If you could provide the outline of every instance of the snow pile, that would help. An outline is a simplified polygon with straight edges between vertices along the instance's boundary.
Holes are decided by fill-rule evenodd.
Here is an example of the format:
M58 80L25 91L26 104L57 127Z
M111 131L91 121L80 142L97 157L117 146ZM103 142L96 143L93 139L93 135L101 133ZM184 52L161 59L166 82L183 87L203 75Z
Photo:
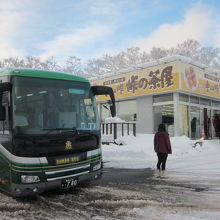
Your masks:
M170 177L181 178L194 179L198 180L207 179L211 180L218 179L220 175L220 162L219 158L220 150L220 140L192 140L185 136L179 137L171 137L171 141L172 149L173 153L168 156L167 165L167 171ZM122 145L111 144L102 146L103 152L103 159L105 163L105 167L132 168L150 168L155 169L157 161L157 157L154 151L153 140L155 135L149 134L137 134L137 137L132 136L125 136L118 139L124 143ZM199 142L196 144L194 143Z
M105 123L118 123L125 122L125 120L120 119L122 118L114 117L110 117L105 119Z
M127 142L126 138L121 136L122 137L117 138L115 141L116 144L121 145L126 145L127 143Z
M153 136L151 135L145 135L137 134L137 135L136 139L133 135L129 136L120 137L118 140L123 140L123 145L109 144L111 145L103 145L103 160L109 162L105 164L108 167L132 168L145 168L148 160L148 158L150 162L155 155L155 151L154 153L152 142L153 144Z
M114 143L114 138L113 134L105 135L104 133L101 137L101 142L104 143Z
M123 142L123 146L119 146L114 144L110 144L109 146L103 145L103 158L110 162L106 166L116 167L119 166L125 168L140 168L151 167L151 168L155 167L156 153L155 155L153 143L154 135L148 134L137 134L137 137L131 136L126 136L118 138L115 142ZM172 146L173 154L175 154L175 157L181 157L182 155L186 155L193 151L197 151L199 149L192 147L193 143L187 136L183 136L181 137L175 137L171 138L171 142ZM119 165L120 161L122 163Z
M118 144L119 145L125 144L125 141L121 137L117 139L114 141L113 131L112 134L103 134L101 138L102 138L102 143L110 143L110 142L114 143L114 142ZM105 124L116 123L122 123L126 121L121 119L122 118L114 117L110 117L105 119ZM107 125L109 130L110 130L110 129L109 125Z

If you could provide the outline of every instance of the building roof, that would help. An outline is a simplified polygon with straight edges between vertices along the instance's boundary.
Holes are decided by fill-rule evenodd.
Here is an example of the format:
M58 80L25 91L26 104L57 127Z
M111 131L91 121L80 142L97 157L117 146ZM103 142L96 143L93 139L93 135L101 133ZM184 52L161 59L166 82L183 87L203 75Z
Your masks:
M19 76L34 77L39 78L56 79L74 81L85 82L89 82L88 80L82 77L76 76L71 74L59 72L42 70L36 69L17 68L16 68L4 68L0 69L0 76Z
M162 64L164 64L175 61L179 61L196 66L202 69L205 69L207 73L214 74L217 76L219 76L220 74L220 70L213 69L208 67L208 66L193 60L191 58L179 55L174 55L176 56L172 56L166 57L145 63L139 64L135 66L120 70L120 71L103 74L101 77L93 77L89 79L92 81L93 81L109 77L120 74L127 73L141 69L144 69L149 67L156 66Z
M204 97L212 97L213 99L220 100L220 82L219 71L214 72L213 70L209 69L204 65L194 61L190 58L179 56L175 56L156 60L158 61L151 62L144 64L139 65L133 68L128 69L121 71L116 74L104 75L102 79L98 79L93 81L93 85L104 85L112 87L115 93L116 100L147 95L168 93L175 91L193 94L197 96L200 95ZM98 101L105 101L104 97L100 97Z

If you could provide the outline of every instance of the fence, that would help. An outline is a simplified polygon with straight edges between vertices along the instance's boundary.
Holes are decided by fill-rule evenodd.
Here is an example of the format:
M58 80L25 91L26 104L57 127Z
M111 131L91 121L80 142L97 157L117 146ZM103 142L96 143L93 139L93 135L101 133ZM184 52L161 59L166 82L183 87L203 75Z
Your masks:
M120 136L124 136L125 134L129 135L134 134L132 135L136 136L136 122L117 122L112 123L103 123L101 124L102 128L102 136L104 136L104 135L112 137L113 138L106 139L101 142L105 143L115 143L115 140Z

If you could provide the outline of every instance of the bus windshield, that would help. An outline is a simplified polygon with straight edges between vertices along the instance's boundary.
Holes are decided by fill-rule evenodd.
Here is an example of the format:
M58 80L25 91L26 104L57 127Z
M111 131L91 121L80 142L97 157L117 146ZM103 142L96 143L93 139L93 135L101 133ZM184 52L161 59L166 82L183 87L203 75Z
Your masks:
M20 134L54 134L58 132L60 133L68 131L89 130L98 130L99 128L97 109L94 96L90 89L90 84L85 82L70 81L51 79L34 78L24 77L13 77L12 81L13 87L13 128L15 133Z

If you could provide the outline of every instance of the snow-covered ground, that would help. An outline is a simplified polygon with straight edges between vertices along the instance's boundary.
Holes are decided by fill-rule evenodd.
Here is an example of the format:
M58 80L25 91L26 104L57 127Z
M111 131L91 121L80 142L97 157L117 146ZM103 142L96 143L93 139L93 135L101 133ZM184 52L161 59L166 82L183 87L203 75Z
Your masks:
M34 197L17 199L0 192L0 208L1 214L0 219L9 220L18 220L31 219L36 220L43 219L48 220L53 219L57 220L64 219L68 220L72 219L111 220L119 219L124 220L210 220L220 220L220 140L198 140L202 143L201 147L198 143L194 149L195 142L186 137L175 137L171 138L173 154L168 156L167 167L167 172L169 179L162 180L152 176L152 168L154 171L157 161L157 157L154 151L153 144L153 135L137 134L137 137L129 136L118 139L118 143L124 143L120 145L111 144L102 146L104 165L104 175L100 180L94 181L87 185L78 187L73 190L48 192Z
M220 211L218 211L218 206L220 208L220 140L192 140L185 136L180 137L171 137L171 143L173 152L174 153L168 156L167 165L167 174L169 177L168 181L176 181L193 184L198 184L201 186L208 187L209 191L204 193L200 193L201 199L201 205L199 199L196 202L200 204L201 209L187 211L183 208L179 211L173 213L163 207L159 207L162 213L158 212L158 207L148 207L145 209L141 209L140 212L144 219L146 212L150 220L149 212L153 212L158 214L158 219L220 219ZM137 137L129 136L119 138L118 143L123 143L123 145L117 145L113 144L107 145L103 145L103 159L105 163L105 167L130 168L150 168L155 169L157 161L157 157L154 151L153 142L154 135L142 134L137 134ZM208 210L206 210L205 204L207 204ZM201 143L194 144L199 141Z

